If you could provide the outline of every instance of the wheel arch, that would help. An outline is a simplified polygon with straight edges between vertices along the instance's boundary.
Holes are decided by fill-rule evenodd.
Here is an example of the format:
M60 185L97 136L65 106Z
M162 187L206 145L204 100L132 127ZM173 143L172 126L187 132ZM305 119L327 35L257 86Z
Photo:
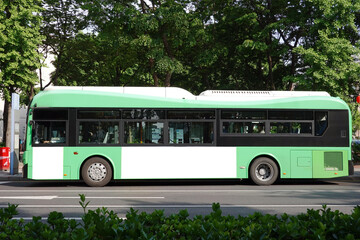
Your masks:
M268 158L274 161L274 162L277 166L279 171L279 175L278 178L282 177L281 176L281 167L278 161L275 156L274 156L270 154L260 154L258 155L251 160L248 166L248 177L250 177L250 169L254 161L259 158L263 157Z
M83 180L82 174L81 173L83 166L87 161L88 160L95 157L101 158L108 162L111 168L112 172L111 180L115 179L114 178L114 167L112 162L108 157L101 155L91 155L84 159L84 160L81 164L79 170L79 176L80 180Z

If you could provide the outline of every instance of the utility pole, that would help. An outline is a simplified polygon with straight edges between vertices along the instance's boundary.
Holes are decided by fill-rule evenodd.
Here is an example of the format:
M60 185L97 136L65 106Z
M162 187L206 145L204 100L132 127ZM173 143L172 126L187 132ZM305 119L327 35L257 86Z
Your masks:
M15 157L15 110L19 110L19 103L20 98L18 94L14 93L12 93L11 110L11 135L10 154L10 175L14 175L14 164L18 169L18 162L14 162L19 160L15 159L16 155ZM18 172L16 169L16 173Z

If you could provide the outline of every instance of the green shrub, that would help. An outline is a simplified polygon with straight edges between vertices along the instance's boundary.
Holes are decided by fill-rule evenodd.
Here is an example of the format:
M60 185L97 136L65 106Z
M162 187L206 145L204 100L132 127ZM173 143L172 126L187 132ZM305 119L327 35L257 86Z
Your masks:
M358 164L359 162L360 164L360 144L352 144L352 155L354 162Z
M25 223L25 221L11 219L17 214L16 205L10 205L6 208L0 209L0 239L24 239L28 240L35 239L350 239L360 239L360 207L355 207L351 214L345 214L338 211L333 211L325 206L319 210L309 209L306 213L295 216L284 214L280 216L257 213L244 217L223 216L219 204L213 204L213 211L208 215L204 216L198 215L191 219L186 209L167 217L161 209L149 214L131 209L126 216L126 220L119 218L116 213L105 208L87 211L86 207L89 202L85 203L85 196L81 195L80 203L84 210L82 222L66 219L61 212L50 212L47 222L42 222L40 217L33 217L32 221Z

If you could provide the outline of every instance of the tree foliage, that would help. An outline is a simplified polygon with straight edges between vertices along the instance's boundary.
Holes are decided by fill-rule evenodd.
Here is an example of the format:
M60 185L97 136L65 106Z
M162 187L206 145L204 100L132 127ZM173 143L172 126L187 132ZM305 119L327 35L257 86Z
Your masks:
M27 92L32 85L37 81L37 76L35 70L40 66L38 64L40 56L37 51L37 49L41 41L41 37L39 30L41 18L39 14L40 10L39 1L35 0L19 0L15 1L4 1L0 2L0 84L3 91L3 98L10 102L11 93L22 91Z
M82 32L73 32L74 36L63 45L63 56L56 58L56 63L65 69L57 68L57 77L60 85L129 85L180 86L196 93L209 88L226 89L291 90L295 88L302 90L325 90L334 95L346 98L353 94L359 78L360 66L354 59L359 53L360 2L353 0L292 0L288 1L248 0L207 0L179 1L173 0L141 1L125 0L120 1L100 0L73 0L73 8L84 14L87 24ZM46 0L50 5L53 1Z
M326 91L335 96L339 96L350 103L353 95L358 94L356 90L359 85L360 67L359 61L360 51L360 2L356 0L190 0L183 1L171 0L136 1L132 0L112 1L108 0L43 0L45 11L42 32L47 36L44 44L56 57L55 64L56 70L52 76L52 81L57 85L152 86L179 86L196 93L209 89L290 90L307 90ZM358 120L359 116L355 111L352 118Z
M309 90L326 91L335 96L339 96L350 103L353 95L359 95L360 63L360 2L355 0L155 0L16 0L0 0L0 84L5 102L4 124L5 130L11 92L22 92L23 96L32 96L37 78L35 71L41 67L41 55L53 54L55 70L51 77L51 82L56 85L153 86L175 86L182 87L196 94L207 89L292 90ZM350 104L353 111L353 118L357 126L360 118L355 104ZM40 80L41 91L45 87Z
M150 213L140 212L130 207L125 219L119 218L117 213L104 207L93 210L86 209L90 202L86 202L85 195L80 195L81 199L79 202L84 211L81 221L65 218L62 212L50 212L46 221L38 216L33 216L32 220L16 219L18 205L9 204L7 208L0 208L0 238L25 240L32 239L90 239L94 240L107 239L267 239L292 239L296 240L307 239L346 239L351 240L360 238L360 206L355 207L350 214L343 213L338 210L332 210L324 205L322 209L308 209L306 213L293 216L284 213L280 215L263 214L258 212L247 216L224 215L219 203L213 203L211 212L206 215L198 215L191 217L186 209L167 216L163 210L156 210Z
M355 59L359 54L360 2L355 0L281 0L277 1L261 0L188 0L184 1L170 0L139 1L129 0L114 1L108 0L42 0L44 11L41 31L46 37L41 48L55 55L55 65L56 69L52 75L52 82L56 85L111 85L115 86L132 85L165 86L180 86L196 93L208 88L225 89L291 90L325 90L334 95L346 98L354 94L355 87L358 83L360 68Z
M54 62L55 70L52 74L51 83L58 85L59 74L67 70L62 64L63 55L66 50L65 46L69 40L73 39L78 32L86 26L84 20L84 13L81 9L77 0L42 0L41 4L43 8L42 17L42 25L40 31L45 37L41 47L44 55L52 54L58 59ZM40 86L43 90L42 82L40 80Z
M40 31L41 15L40 1L36 0L18 0L14 1L6 0L0 2L0 84L2 92L2 96L5 101L3 121L4 125L4 130L3 135L6 140L6 145L10 146L10 133L8 121L10 121L9 114L11 107L10 102L12 93L18 93L22 92L31 97L33 94L33 87L38 79L35 70L40 67L40 55L37 50L41 42L42 38Z

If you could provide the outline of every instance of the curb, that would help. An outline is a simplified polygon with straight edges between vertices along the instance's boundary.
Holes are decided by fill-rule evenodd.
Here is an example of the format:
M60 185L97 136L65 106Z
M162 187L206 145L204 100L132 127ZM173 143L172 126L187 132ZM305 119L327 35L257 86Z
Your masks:
M5 169L7 170L1 169L0 172L0 181L26 181L29 179L24 179L23 176L22 172L23 170L23 163L21 162L19 162L17 168L17 173L13 175L10 175L10 169ZM16 169L15 167L14 170Z
M360 182L360 165L355 165L354 168L354 175L346 176L347 177L330 178L320 179L318 180L329 181L343 181ZM19 168L19 172L17 174L11 175L10 176L10 171L6 171L0 170L0 181L31 181L31 179L24 179L22 175L22 169Z
M4 172L0 171L0 181L33 181L30 179L24 179L22 175L22 173L20 173L12 175L11 176L9 172ZM331 181L335 182L339 181L350 182L360 182L360 174L354 174L356 175L348 176L344 177L334 178L318 179L318 180L327 181Z
M13 175L10 175L10 171L0 171L0 181L18 181L27 180L25 179L24 179L21 171L20 171L17 173Z
M14 175L10 176L2 176L0 177L0 181L23 181L27 180L23 178L22 175Z

